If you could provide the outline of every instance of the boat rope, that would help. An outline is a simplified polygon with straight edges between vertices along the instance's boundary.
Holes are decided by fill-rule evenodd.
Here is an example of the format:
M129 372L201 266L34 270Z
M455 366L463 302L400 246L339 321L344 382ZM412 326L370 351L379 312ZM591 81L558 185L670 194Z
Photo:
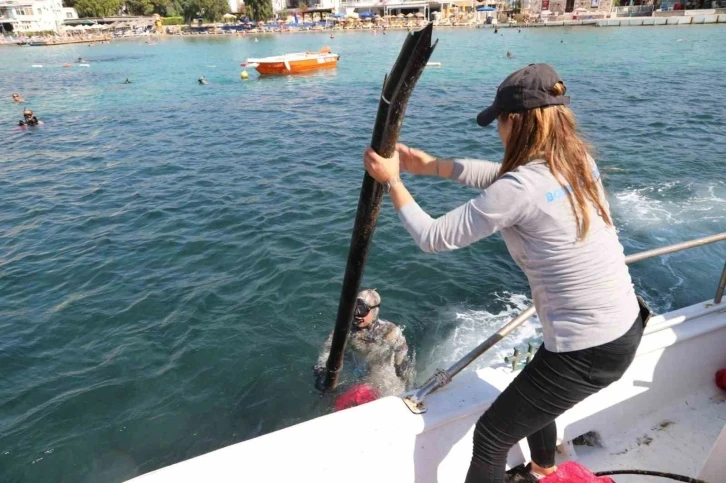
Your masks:
M383 94L381 94L381 98L386 104L390 105L392 103L387 99L385 98Z
M616 470L612 471L604 471L595 473L596 476L605 476L626 474L637 475L652 476L671 479L677 481L688 483L708 483L706 481L681 475L671 473L643 470Z

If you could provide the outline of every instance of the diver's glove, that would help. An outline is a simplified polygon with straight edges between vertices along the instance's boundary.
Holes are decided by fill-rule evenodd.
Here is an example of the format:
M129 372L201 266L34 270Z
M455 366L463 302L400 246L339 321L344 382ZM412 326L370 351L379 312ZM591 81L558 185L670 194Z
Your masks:
M324 384L326 375L326 371L324 366L315 365L313 369L315 380L315 386L318 391L324 392L325 388Z

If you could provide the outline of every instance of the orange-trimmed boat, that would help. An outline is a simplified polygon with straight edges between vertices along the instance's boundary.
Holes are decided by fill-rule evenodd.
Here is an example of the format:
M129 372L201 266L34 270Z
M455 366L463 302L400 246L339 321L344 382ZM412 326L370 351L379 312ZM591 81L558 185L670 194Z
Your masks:
M293 74L307 72L319 69L335 68L339 59L339 55L330 52L329 48L325 47L319 52L309 52L288 54L277 56L253 59L252 57L242 64L242 66L249 67L254 67L261 75L280 75Z

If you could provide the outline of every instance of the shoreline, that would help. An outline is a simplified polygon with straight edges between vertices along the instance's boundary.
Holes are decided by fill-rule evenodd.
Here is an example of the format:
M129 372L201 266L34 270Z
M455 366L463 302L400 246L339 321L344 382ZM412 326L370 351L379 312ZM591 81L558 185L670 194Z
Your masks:
M687 15L679 16L619 17L602 19L557 21L527 24L512 24L508 23L500 24L451 25L433 25L437 29L455 30L462 29L519 29L569 27L615 27L648 26L699 25L726 24L726 13L716 13L712 14ZM12 42L1 42L0 46L26 46L41 47L123 40L133 40L170 37L226 37L233 36L237 37L275 35L286 34L323 34L368 33L374 30L369 27L364 29L325 29L311 30L296 29L281 31L245 31L245 36L237 31L215 33L211 32L197 33L159 33L144 35L121 36L106 38L52 42L45 43L28 41L24 43ZM412 28L404 27L387 27L386 31L396 32L414 30L421 27L417 26Z

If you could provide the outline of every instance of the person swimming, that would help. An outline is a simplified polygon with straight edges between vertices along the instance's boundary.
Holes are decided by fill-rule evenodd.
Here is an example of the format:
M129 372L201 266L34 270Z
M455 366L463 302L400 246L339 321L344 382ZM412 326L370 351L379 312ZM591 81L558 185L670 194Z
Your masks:
M397 394L405 391L412 384L414 377L415 356L410 354L406 339L400 326L379 318L381 295L374 289L367 289L360 292L357 297L351 331L348 340L348 346L357 363L356 371L360 377L362 383L369 384L383 395ZM321 388L332 343L332 332L326 341L313 370L316 381L316 387Z
M201 85L207 85L208 83L205 78L206 77L202 76L198 79L198 83Z
M512 55L511 51L507 51L506 56L506 57L510 59L514 58L513 53Z
M124 82L122 83L125 84L131 84L131 82L129 78L126 78Z
M79 57L76 61L76 63L86 63L89 62L81 57Z
M24 119L19 121L19 126L36 126L42 123L40 122L30 109L25 109L23 113Z
M12 100L15 102L25 102L25 99L22 97L17 93L13 93L12 96Z

